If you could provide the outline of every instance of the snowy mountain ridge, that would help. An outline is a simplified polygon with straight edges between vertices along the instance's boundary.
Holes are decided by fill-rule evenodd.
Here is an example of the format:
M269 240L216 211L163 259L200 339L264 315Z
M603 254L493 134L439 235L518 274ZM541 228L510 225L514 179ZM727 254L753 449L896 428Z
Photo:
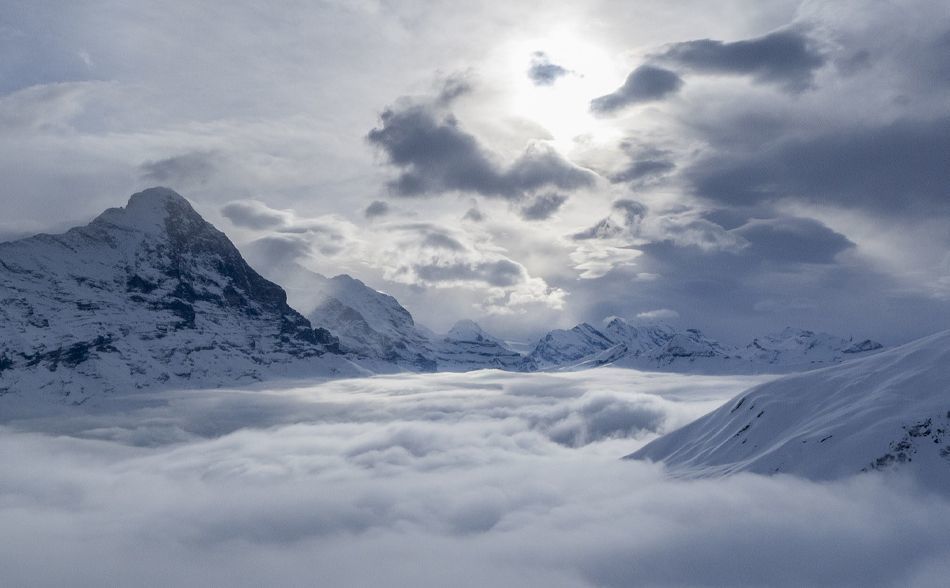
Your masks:
M392 296L372 289L361 281L344 274L329 278L293 263L276 269L275 274L293 292L307 292L306 298L312 308L307 314L311 322L325 327L340 339L341 348L348 353L389 364L390 368L421 372L458 371L493 368L515 371L523 369L523 357L510 349L503 342L487 333L472 320L460 320L446 334L437 334L415 323L411 313Z
M883 345L870 340L856 342L832 335L799 329L787 328L779 333L756 338L746 346L733 347L709 338L697 329L677 330L665 324L633 325L621 318L613 317L601 331L585 322L569 330L555 330L542 337L526 358L542 369L565 370L584 369L605 365L646 370L677 371L699 373L777 373L813 369L879 351Z
M950 486L950 331L945 331L874 355L805 373L790 375L750 389L711 413L648 444L628 458L661 461L675 474L691 476L721 475L745 471L768 474L789 473L818 480L833 479L864 471L891 470L909 471L927 485L945 492Z
M327 329L313 329L309 321L287 305L283 289L254 272L226 236L204 220L181 195L162 187L134 194L124 208L111 208L87 225L59 235L41 235L0 245L0 394L30 390L67 397L73 402L83 402L91 392L135 389L176 383L187 386L219 385L226 382L250 382L281 375L355 375L363 371L340 355L339 342Z

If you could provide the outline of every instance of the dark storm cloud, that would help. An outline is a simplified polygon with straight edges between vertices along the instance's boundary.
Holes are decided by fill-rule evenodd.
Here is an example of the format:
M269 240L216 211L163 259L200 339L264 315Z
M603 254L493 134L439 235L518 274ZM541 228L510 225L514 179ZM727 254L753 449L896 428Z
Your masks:
M642 65L629 74L622 86L612 93L602 96L591 101L590 108L592 112L600 114L610 114L631 105L639 103L660 100L678 91L683 86L683 81L676 73L663 68L651 65Z
M217 170L218 164L217 160L219 156L212 152L191 152L155 161L147 161L140 166L143 180L159 184L178 186L189 183L206 183Z
M484 148L475 137L462 129L453 115L440 113L428 105L412 105L402 108L392 108L382 112L381 126L371 130L367 137L370 143L385 152L391 164L401 170L400 176L389 185L395 193L404 196L418 196L453 191L473 192L486 196L520 200L526 192L546 187L553 187L570 190L591 185L594 180L593 174L570 163L551 148L538 144L531 146L507 168L498 164L495 156Z
M749 206L789 198L874 210L880 212L914 214L948 214L950 204L950 117L934 120L901 120L885 126L835 129L802 138L783 141L771 146L751 151L729 149L731 141L721 145L717 153L686 169L686 176L692 183L698 196L730 206Z
M519 214L522 219L531 221L540 220L546 220L555 214L568 199L565 195L554 193L549 193L536 196L519 209Z
M677 166L672 161L665 159L640 159L633 162L623 170L611 176L610 180L615 183L626 182L634 182L654 178L665 175L674 170Z
M629 157L628 163L618 171L609 176L609 180L613 183L629 182L633 184L646 184L668 175L676 169L675 157L672 151L647 144L640 144L635 140L628 140L621 142L620 147Z
M790 91L799 92L811 86L814 72L825 64L826 57L816 49L812 40L802 33L794 30L785 30L772 33L759 38L730 42L708 39L703 39L673 44L655 57L658 61L675 65L697 73L717 74L748 75L761 82L777 84Z
M285 226L287 222L287 215L278 211L271 209L256 201L237 201L226 204L221 210L222 215L229 220L236 226L258 230L280 228Z
M852 242L844 236L833 231L821 223L812 219L793 217L783 217L766 220L754 220L733 231L749 242L748 252L766 260L781 262L797 262L826 264L833 263L837 254L855 246Z
M377 200L368 205L364 211L364 216L368 219L372 219L384 216L390 213L390 207L386 202Z
M551 62L548 57L544 52L535 52L533 55L531 65L528 71L528 76L536 86L549 86L554 84L556 80L570 73L567 69L557 64Z
M430 282L481 282L493 287L509 287L523 282L527 277L524 268L511 260L503 259L494 261L480 262L462 262L443 265L439 264L421 265L415 265L414 270L421 279Z
M622 213L628 225L632 225L640 222L647 213L649 209L643 203L629 199L617 199L612 206L613 209Z

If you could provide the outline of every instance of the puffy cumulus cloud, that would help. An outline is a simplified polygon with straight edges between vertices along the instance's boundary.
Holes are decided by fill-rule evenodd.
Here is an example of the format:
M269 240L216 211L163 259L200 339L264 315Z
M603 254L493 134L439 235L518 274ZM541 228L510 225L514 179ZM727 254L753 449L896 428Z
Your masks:
M787 29L773 32L758 38L729 42L707 39L675 43L653 57L658 61L674 65L698 73L752 76L757 81L776 84L792 92L799 92L809 87L812 83L814 72L826 63L826 57L819 51L814 40L810 39L803 31Z
M758 586L842 585L847 586L939 585L950 571L946 529L950 522L950 501L895 479L870 474L823 484L785 476L741 475L723 479L681 480L667 478L659 466L617 459L634 447L736 393L755 379L691 377L607 369L578 374L524 375L487 372L463 375L397 376L255 390L174 393L142 400L116 398L115 410L74 407L55 418L23 418L0 429L0 457L4 464L0 525L18 532L0 535L0 579L7 585L298 585L318 582L333 585L586 587L701 585Z
M485 299L481 306L482 311L503 314L525 311L525 306L538 305L561 309L566 294L563 290L549 286L542 278L531 276L523 265L505 256L501 250L483 237L464 231L453 231L443 226L431 223L403 223L386 226L392 241L391 245L378 252L378 266L387 280L424 287L445 288L475 288L484 290Z
M236 226L248 230L254 237L248 240L243 249L251 263L271 279L281 283L294 278L285 274L288 264L296 263L325 272L328 265L359 276L375 275L385 282L407 286L421 291L430 288L463 290L476 295L475 309L490 314L522 313L540 308L562 309L567 295L563 289L550 286L543 278L531 275L525 266L510 257L491 240L491 236L477 226L454 228L435 222L378 222L369 227L359 227L350 221L331 215L310 218L289 210L278 210L256 200L234 201L223 207L222 214Z
M550 61L546 53L539 51L533 54L530 66L527 73L529 78L535 85L542 86L551 86L560 78L570 73L570 71L564 67Z
M532 143L509 165L500 164L500 157L486 149L475 136L464 130L454 115L442 111L433 104L405 102L385 110L380 117L380 126L371 130L367 136L368 141L382 151L392 165L400 170L399 176L389 184L394 193L403 196L417 196L450 192L469 192L486 196L517 200L534 191L546 188L569 190L592 186L595 180L594 174L571 163L550 146L542 142Z
M522 219L531 221L542 220L546 220L555 214L567 200L567 196L555 193L546 193L534 197L519 208L519 214Z
M672 309L662 308L638 313L636 318L651 321L657 321L678 319L680 316L678 312Z
M676 93L683 86L683 81L676 73L663 68L651 65L641 65L630 73L621 87L609 94L593 99L590 104L590 109L596 114L610 114L631 105L646 102L661 100L672 94Z
M701 211L683 208L652 213L643 203L622 197L612 204L610 214L590 227L569 235L574 245L571 258L583 278L600 278L615 268L631 265L649 246L665 242L676 249L688 248L694 249L702 254L723 252L738 253L749 245L743 236L726 230L722 226L701 217Z

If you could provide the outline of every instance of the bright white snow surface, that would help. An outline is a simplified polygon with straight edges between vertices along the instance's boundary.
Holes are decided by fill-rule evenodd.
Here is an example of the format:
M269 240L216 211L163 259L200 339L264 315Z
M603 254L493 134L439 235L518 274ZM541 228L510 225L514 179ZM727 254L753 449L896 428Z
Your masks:
M745 392L703 418L650 444L631 457L662 461L677 473L705 475L746 471L761 473L786 472L814 479L833 479L863 470L906 469L932 487L950 493L950 330L871 356L813 371L784 377Z
M24 397L0 397L0 586L548 586L938 586L950 575L950 500L891 470L818 483L787 475L742 474L712 479L671 479L659 465L618 459L662 433L681 426L767 378L688 376L606 368L576 373L530 374L484 371L462 374L408 374L252 389L135 394L74 406L29 405Z

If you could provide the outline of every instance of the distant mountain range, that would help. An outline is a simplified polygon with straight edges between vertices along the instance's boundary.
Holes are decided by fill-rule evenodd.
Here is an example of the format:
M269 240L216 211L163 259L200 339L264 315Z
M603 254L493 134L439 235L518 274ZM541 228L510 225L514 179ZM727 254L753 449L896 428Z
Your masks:
M612 318L601 331L586 322L569 330L553 330L543 337L526 358L541 369L583 369L605 365L651 370L702 373L779 373L812 369L881 350L883 345L870 340L852 341L824 333L788 328L778 333L756 338L743 347L728 346L706 336L697 329L678 331L667 325L634 326L620 318Z
M856 342L820 333L789 329L738 348L721 344L694 330L678 331L666 325L636 326L615 318L599 329L587 324L548 333L524 356L465 319L444 334L436 334L419 325L397 300L347 275L328 278L298 266L289 269L291 286L316 293L319 301L306 318L288 305L286 291L251 268L227 237L203 219L181 195L164 188L153 188L133 195L125 207L107 210L89 224L58 235L41 235L0 245L0 394L46 392L80 403L95 391L113 392L158 386L204 387L247 383L277 377L334 377L396 371L463 371L486 368L520 371L583 369L606 365L652 370L716 373L786 372L812 368L879 351L882 345L868 340Z

